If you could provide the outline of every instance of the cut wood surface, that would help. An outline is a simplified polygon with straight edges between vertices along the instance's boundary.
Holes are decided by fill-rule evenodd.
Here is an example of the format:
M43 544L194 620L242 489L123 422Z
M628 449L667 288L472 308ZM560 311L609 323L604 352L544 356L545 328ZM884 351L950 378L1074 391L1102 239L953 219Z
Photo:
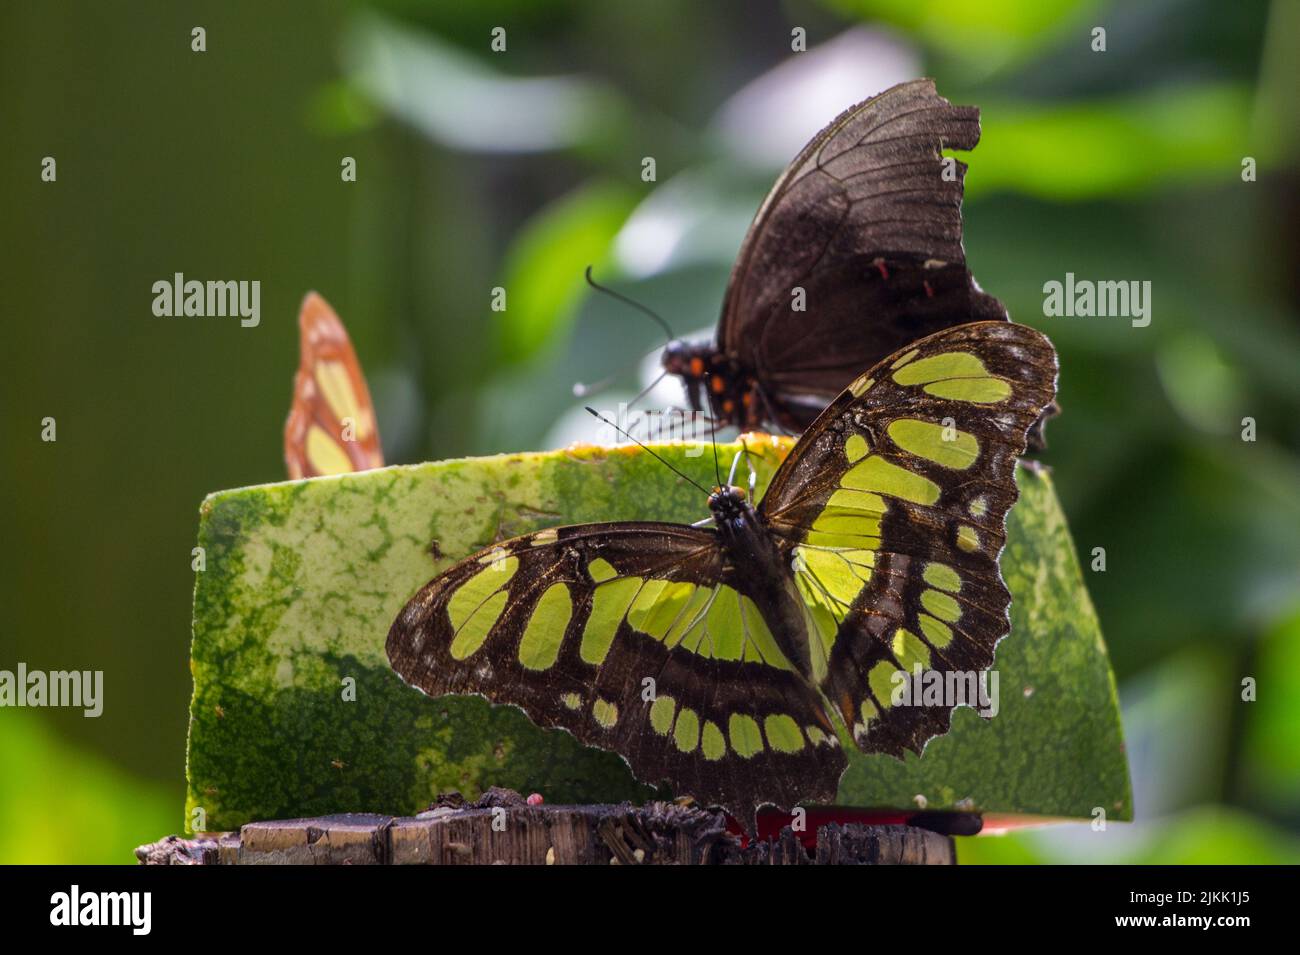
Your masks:
M262 864L359 865L577 864L581 865L696 864L784 865L827 864L956 864L955 845L950 836L908 825L822 824L815 833L815 847L806 848L800 835L787 826L775 840L745 843L729 830L723 812L669 803L574 806L531 805L515 791L493 788L472 804L451 793L415 817L351 814L245 824L237 833L204 834L188 839L173 836L135 850L140 863L151 865L237 865Z

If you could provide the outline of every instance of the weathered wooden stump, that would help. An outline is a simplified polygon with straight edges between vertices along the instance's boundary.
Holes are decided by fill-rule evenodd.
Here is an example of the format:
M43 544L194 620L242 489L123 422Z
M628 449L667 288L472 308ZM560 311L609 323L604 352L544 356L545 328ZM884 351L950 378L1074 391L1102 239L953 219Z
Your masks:
M593 865L682 864L798 865L869 864L956 864L955 846L950 836L908 825L824 824L817 829L815 847L810 850L789 826L775 840L745 843L727 828L727 817L720 811L660 802L645 805L533 806L512 790L492 789L476 802L467 803L456 794L442 797L429 810L414 817L350 814L247 824L237 833L204 834L188 840L173 836L135 850L140 863L151 865L348 864L380 865L565 864Z

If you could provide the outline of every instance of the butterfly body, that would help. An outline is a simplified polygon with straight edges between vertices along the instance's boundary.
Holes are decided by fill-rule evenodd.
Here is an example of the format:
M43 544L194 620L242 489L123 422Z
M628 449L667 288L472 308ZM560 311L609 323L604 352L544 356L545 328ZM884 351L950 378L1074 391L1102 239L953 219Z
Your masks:
M717 489L708 500L716 534L735 588L750 598L767 621L777 645L799 674L813 685L813 664L810 651L806 614L789 567L789 560L741 488L729 486Z
M675 340L666 347L661 362L665 371L680 378L692 412L710 414L719 426L734 425L742 430L759 430L767 420L774 420L774 413L753 372L740 361L720 351L713 343Z
M755 506L740 488L720 487L709 498L712 527L636 520L552 528L489 546L432 579L409 601L390 627L386 651L395 672L430 696L471 693L521 708L538 726L563 728L584 742L621 754L639 778L723 806L751 826L758 806L833 802L846 761L841 737L868 753L921 753L928 740L947 731L954 701L898 703L897 682L916 669L973 678L993 664L995 645L1009 632L1009 594L997 569L1007 513L1018 495L1013 472L1028 432L1054 397L1056 362L1051 345L1038 331L992 320L945 329L889 356L850 384L803 433Z

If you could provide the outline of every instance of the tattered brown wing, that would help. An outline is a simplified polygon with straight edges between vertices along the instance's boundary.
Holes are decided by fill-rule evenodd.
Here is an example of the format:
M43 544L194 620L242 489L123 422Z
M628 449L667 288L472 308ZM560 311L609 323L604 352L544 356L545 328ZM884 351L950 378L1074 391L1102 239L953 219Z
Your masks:
M993 663L996 643L1009 632L1009 596L997 564L1005 539L1005 519L1018 494L1014 471L1030 428L1053 400L1057 365L1051 342L1034 329L1002 321L954 327L919 341L871 369L831 404L806 432L777 473L758 511L789 557L800 589L826 653L826 671L820 687L851 728L861 750L901 755L905 748L920 753L928 739L948 731L953 704L899 705L893 700L899 671L961 675L964 689Z
M314 291L305 297L299 314L300 362L295 378L291 410L285 426L284 455L290 479L352 472L382 467L384 462L368 386L344 326L328 303Z
M845 111L814 138L778 179L747 233L729 283L719 330L719 348L755 370L771 404L787 426L805 427L825 403L797 401L800 396L832 398L866 368L908 343L954 324L1007 318L1002 304L980 290L966 268L962 237L963 163L943 158L943 149L973 150L980 137L978 108L953 106L936 92L932 79L904 83ZM803 312L796 310L795 288L802 289Z
M800 801L833 802L846 760L817 693L785 658L750 596L749 582L735 578L713 531L663 523L610 523L552 529L487 548L432 580L407 604L390 629L386 648L393 669L407 682L430 695L479 694L493 702L518 706L539 726L564 728L584 743L621 754L639 779L654 784L667 781L675 792L723 806L752 826L757 807L769 802L787 810Z

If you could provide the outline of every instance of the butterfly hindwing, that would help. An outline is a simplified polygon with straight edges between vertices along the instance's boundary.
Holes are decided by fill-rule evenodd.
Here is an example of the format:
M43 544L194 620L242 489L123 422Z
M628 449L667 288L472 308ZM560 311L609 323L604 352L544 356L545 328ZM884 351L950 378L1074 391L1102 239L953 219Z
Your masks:
M980 137L978 108L954 106L937 94L932 79L901 84L844 112L813 139L778 179L747 233L729 282L718 334L718 347L753 372L762 387L765 401L781 424L801 430L855 375L905 344L950 326L977 321L1007 319L1002 304L980 290L967 270L962 240L963 163L942 157L943 149L973 150Z
M616 523L551 529L499 544L471 557L431 581L407 605L391 627L386 646L392 667L407 682L430 695L473 694L520 707L538 725L566 729L584 743L620 753L638 777L722 806L749 820L758 806L769 801L790 809L799 799L832 802L846 760L815 688L789 664L749 594L751 582L735 579L714 531L664 523Z
M284 451L290 479L354 472L382 467L384 462L368 386L344 326L329 304L314 291L305 297L299 315L300 363L295 378L291 410L285 426Z
M948 729L953 706L973 699L894 699L900 673L959 674L973 681L993 663L996 644L1008 631L1009 595L997 568L1007 513L1016 499L1015 468L1030 429L1055 395L1056 359L1048 339L1024 326L994 321L954 327L930 336L881 362L837 398L808 429L777 472L756 512L737 488L720 489L709 498L715 528L659 523L593 524L547 530L487 548L433 579L405 606L387 635L388 657L404 680L431 695L472 693L521 708L537 725L564 728L583 742L620 753L638 777L728 808L751 824L758 806L833 801L846 761L828 712L837 712L861 749L900 756Z
M958 326L920 340L862 375L811 426L776 475L759 510L772 532L781 538L814 623L811 639L823 641L826 663L820 686L866 752L920 752L927 740L948 730L952 704L899 706L891 699L898 671L928 670L976 675L992 665L996 643L1009 631L1009 596L997 566L1005 538L1005 518L1018 493L1013 472L1029 431L1055 395L1056 357L1048 339L1030 328L1003 321Z

